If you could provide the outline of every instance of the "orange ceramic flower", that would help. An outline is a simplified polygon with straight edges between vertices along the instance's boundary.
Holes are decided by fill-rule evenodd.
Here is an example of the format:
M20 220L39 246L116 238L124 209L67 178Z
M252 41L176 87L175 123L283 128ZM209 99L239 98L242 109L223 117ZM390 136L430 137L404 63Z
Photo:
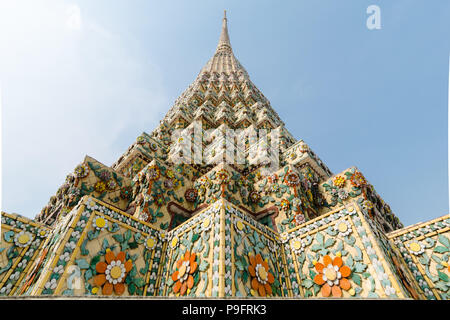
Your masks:
M173 291L175 294L178 293L183 296L187 291L187 290L192 288L194 284L194 279L192 275L197 269L198 265L196 261L196 254L186 251L183 258L177 261L176 266L176 271L172 275L172 280L176 282L173 287Z
M281 208L284 210L288 210L290 205L289 201L285 199L282 199L280 203Z
M331 293L335 297L342 297L342 290L349 290L351 287L350 281L346 278L351 274L351 269L347 266L343 265L342 257L337 256L332 260L330 256L326 255L323 259L323 264L319 262L315 263L315 268L318 273L314 278L314 282L319 285L322 286L321 291L323 297L329 297Z
M276 182L278 179L278 175L276 174L274 174L268 177L269 184L270 182L271 184Z
M360 187L366 184L367 182L364 176L358 171L354 172L350 178L351 184L356 187Z
M269 271L269 267L267 261L263 260L261 254L255 255L257 256L249 255L250 264L248 270L252 278L251 285L254 290L258 292L260 296L272 295L272 290L271 285L275 280L273 275Z
M94 282L96 286L102 287L102 295L111 295L114 291L117 295L121 295L124 293L125 289L124 281L127 273L132 269L132 263L131 259L125 261L126 254L123 251L119 252L116 257L113 252L108 248L105 257L105 262L101 262L101 261L96 264L96 268L97 274L94 278Z
M223 182L221 183L227 183L230 177L230 175L228 171L224 169L220 169L217 173L218 178Z
M298 174L292 171L290 171L286 174L285 179L285 184L289 186L290 187L294 187L300 184L300 178Z

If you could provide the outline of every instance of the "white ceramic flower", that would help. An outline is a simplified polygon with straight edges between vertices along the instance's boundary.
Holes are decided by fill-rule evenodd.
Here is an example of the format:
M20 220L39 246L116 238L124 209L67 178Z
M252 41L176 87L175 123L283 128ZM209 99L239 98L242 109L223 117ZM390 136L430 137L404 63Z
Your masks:
M339 189L337 193L338 197L342 200L344 200L348 198L349 197L348 192L344 189Z
M376 274L379 281L388 280L388 275L383 271L378 271L377 274Z
M346 219L342 219L336 223L334 227L335 231L337 231L339 235L343 237L347 236L352 233L352 228L350 222Z
M293 241L292 239L290 245L292 249L296 254L300 254L305 248L305 244L303 240L304 239L294 239Z
M142 212L139 214L139 218L140 220L145 222L146 221L148 220L149 216L146 212L142 211L144 212Z
M226 286L225 289L225 294L230 295L232 294L231 287L232 286Z
M357 213L353 206L349 206L346 208L348 213L351 215L356 215ZM356 216L355 220L357 218Z
M48 235L49 233L50 232L44 229L39 229L37 233L37 235L41 238L46 238Z
M98 207L95 201L91 198L90 197L87 201L86 206L86 208L93 211L94 210L98 209Z
M146 194L145 193L143 199L145 203L150 202L152 202L154 200L153 196Z
M168 233L166 231L162 230L160 232L159 230L158 237L162 242L163 242L167 241L168 237Z
M288 235L286 234L288 233L283 233L280 235L280 239L282 243L286 243L289 239Z
M434 295L430 289L428 288L424 288L424 292L426 296L430 297L434 297Z
M295 207L300 206L302 202L300 198L296 197L292 200L292 204L294 208Z

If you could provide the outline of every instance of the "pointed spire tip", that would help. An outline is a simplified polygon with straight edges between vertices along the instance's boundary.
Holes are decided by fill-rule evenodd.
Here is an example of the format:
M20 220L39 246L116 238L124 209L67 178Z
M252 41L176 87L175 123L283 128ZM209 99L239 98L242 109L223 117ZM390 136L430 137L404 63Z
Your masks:
M227 23L226 10L224 10L224 15L223 19L222 28L220 36L219 41L217 48L217 50L222 49L227 49L225 48L231 49L231 46L228 33Z

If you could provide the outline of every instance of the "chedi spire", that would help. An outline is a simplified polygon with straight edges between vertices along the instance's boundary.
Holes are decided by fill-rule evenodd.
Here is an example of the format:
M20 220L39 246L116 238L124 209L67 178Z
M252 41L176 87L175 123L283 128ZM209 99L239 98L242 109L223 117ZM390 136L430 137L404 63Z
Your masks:
M224 16L222 22L222 28L217 49L216 51L227 50L231 50L231 46L229 37L227 25L226 10L224 10Z

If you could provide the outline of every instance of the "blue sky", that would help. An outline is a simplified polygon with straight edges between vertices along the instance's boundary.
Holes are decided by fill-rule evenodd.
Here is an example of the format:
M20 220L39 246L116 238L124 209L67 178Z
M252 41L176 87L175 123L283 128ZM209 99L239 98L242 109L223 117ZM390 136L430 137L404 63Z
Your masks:
M165 1L18 1L0 2L0 79L2 95L2 210L34 217L64 181L66 176L87 154L110 166L143 131L152 132L178 95L194 80L201 68L213 54L219 37L223 9L227 10L229 32L234 53L249 73L252 80L271 102L295 138L305 140L335 174L353 165L358 167L406 226L448 214L447 119L449 54L450 50L450 1L364 1ZM368 30L366 8L373 3L381 8L381 30Z

